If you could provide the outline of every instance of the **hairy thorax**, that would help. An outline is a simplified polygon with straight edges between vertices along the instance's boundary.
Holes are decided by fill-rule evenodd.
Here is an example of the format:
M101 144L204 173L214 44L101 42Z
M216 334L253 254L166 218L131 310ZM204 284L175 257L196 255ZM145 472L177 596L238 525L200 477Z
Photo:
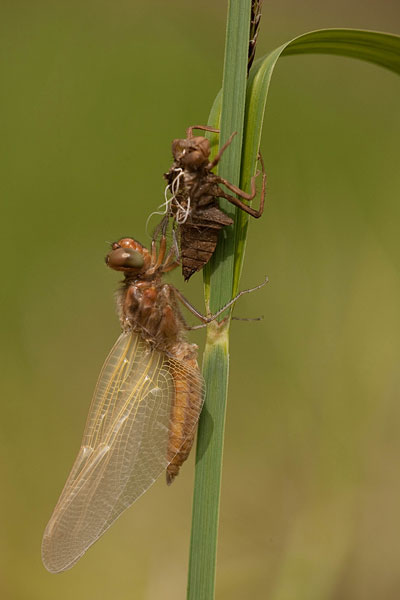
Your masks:
M160 281L131 280L127 279L118 295L118 306L121 325L124 330L132 330L140 334L143 339L159 349L175 355L177 348L184 340L184 322L177 305L173 287Z

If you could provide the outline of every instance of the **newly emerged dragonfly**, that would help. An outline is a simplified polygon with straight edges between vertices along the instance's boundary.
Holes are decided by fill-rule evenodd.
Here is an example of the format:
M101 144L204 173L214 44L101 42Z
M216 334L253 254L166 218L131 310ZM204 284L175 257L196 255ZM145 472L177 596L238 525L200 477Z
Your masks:
M207 126L197 125L187 128L187 137L183 139L175 139L172 144L173 164L169 171L164 176L168 182L166 193L170 191L171 197L166 199L166 213L173 218L178 230L183 277L186 281L209 261L217 245L219 232L223 227L233 224L233 220L219 208L217 198L223 198L255 218L259 218L263 214L265 194L266 177L262 158L259 154L262 169L262 186L260 198L260 206L258 210L247 205L240 198L249 201L256 196L256 175L251 180L251 192L247 193L211 171L219 162L224 152L232 142L234 133L220 150L216 157L210 162L210 142L206 137L193 135L193 130L197 129L216 133L220 131ZM234 194L228 194L220 187L221 183Z
M185 333L186 326L178 306L179 300L205 324L217 317L242 294L250 290L245 290L215 315L206 318L196 311L174 286L162 282L162 276L177 266L175 247L167 252L165 234L162 235L158 255L154 240L150 252L138 242L130 238L124 238L114 244L106 259L108 266L124 273L125 278L118 296L118 306L122 332L106 360L96 386L80 450L43 537L42 556L45 567L51 572L56 573L71 568L92 544L103 534L120 515L127 508L145 492L162 472L166 471L167 483L172 482L191 449L204 395L203 380L197 364L197 345L186 342Z

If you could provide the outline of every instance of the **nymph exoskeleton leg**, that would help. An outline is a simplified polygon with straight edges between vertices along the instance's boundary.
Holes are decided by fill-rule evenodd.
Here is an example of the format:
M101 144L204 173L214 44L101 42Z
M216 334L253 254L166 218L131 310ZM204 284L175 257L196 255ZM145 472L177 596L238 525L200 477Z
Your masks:
M216 319L239 299L243 294L250 293L259 289L268 283L268 276L266 279L260 284L252 288L240 291L236 296L223 307L213 315L206 316L201 314L196 308L192 306L190 302L182 295L180 291L175 288L174 289L176 296L187 309L200 320L204 323L202 325L194 326L187 326L187 329L192 330L201 328L205 326Z
M176 232L175 225L177 224L174 222L173 224L171 234L172 232L172 240L171 251L173 248L175 255L176 259L179 260L180 256L179 247Z
M162 273L168 272L179 266L180 262L179 257L179 249L175 231L172 227L172 241L170 249L162 267Z
M178 267L180 263L179 258L179 250L177 242L176 235L174 229L172 229L172 241L170 249L162 267L162 272L165 273L170 271Z
M237 133L238 132L233 132L226 143L225 143L219 151L215 158L208 164L206 168L210 171L217 165L221 158L224 152L232 142L233 139Z
M258 210L248 206L244 202L237 198L225 193L221 189L221 193L217 196L224 198L230 202L255 218L259 218L263 214L265 197L266 179L264 164L261 153L258 156L262 166L262 186L260 198L260 206ZM224 185L230 190L242 198L248 200L252 200L256 194L256 179L257 175L254 175L251 179L251 192L247 193L242 190L221 177L216 176L215 181Z
M204 131L206 131L214 133L220 133L220 130L208 126L200 125L194 125L187 128L186 135L189 139L193 137L193 130L196 129Z

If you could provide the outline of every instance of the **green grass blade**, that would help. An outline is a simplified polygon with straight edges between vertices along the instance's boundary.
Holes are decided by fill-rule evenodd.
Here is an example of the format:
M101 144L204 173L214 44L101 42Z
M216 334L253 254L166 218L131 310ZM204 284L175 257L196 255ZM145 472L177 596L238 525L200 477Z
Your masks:
M220 147L224 144L233 132L238 132L228 149L224 154L218 168L218 174L235 184L239 185L246 96L247 76L247 63L248 57L244 55L244 47L248 53L251 1L247 0L240 2L229 2L229 12L227 28L227 35L221 103L220 128ZM234 254L236 233L235 228L225 228L221 233L219 243L213 257L205 270L205 277L206 285L211 284L210 302L209 307L211 312L215 312L231 299L234 267ZM236 210L227 200L220 200L220 207L235 220ZM211 118L217 118L218 105L214 105Z
M319 53L333 54L361 59L400 73L400 38L394 35L376 32L346 29L331 29L315 31L296 37L256 62L250 72L245 103L243 93L246 85L245 72L249 28L250 2L231 0L229 7L223 91L216 98L210 115L209 124L215 127L221 126L221 144L235 131L239 132L220 164L219 174L248 191L251 178L255 172L266 103L271 77L278 59L292 54ZM203 365L207 389L207 400L199 423L188 590L188 599L193 600L214 598L216 551L222 457L229 360L229 322L222 327L213 324L209 327ZM207 306L214 312L229 300L238 289L245 248L248 217L243 211L237 211L224 201L220 204L226 212L235 218L235 227L224 229L222 237L212 260L205 270L205 293ZM215 145L218 136L211 136Z
M216 129L220 129L221 125L222 92L222 88L215 99L210 112L207 124ZM205 305L208 312L210 308L210 276L211 270L205 267L203 273ZM207 133L206 136L210 139L211 147L211 154L210 158L213 159L218 151L220 137L219 134Z
M250 72L247 91L244 138L240 184L241 188L248 191L250 187L250 181L255 172L270 81L277 62L280 57L296 54L313 53L334 54L364 60L400 73L400 36L372 31L345 29L324 29L310 32L299 36L289 41L256 62ZM238 211L236 218L237 223L235 245L235 254L236 258L233 293L237 293L244 256L248 221L248 216L242 211Z
M394 71L400 74L400 37L393 34L363 30L343 29L324 29L310 32L295 38L285 45L282 55L287 55L305 53L316 53L333 54L355 58L374 63Z
M218 339L214 341L210 335L208 336L203 361L203 372L207 388L207 399L202 412L198 435L196 454L196 468L193 507L193 515L190 554L188 588L188 599L193 600L214 598L219 511L220 488L226 405L226 392L228 384L229 361L228 352L228 328L225 328L225 335L221 337L221 332L217 330L218 325L212 324L210 328L216 332Z
M189 600L213 600L215 591L216 556L217 544L223 446L229 363L229 320L221 326L213 322L208 328L206 345L203 361L203 371L206 384L206 401L200 420L198 434L192 525L187 596ZM222 96L220 144L224 143L235 130L237 135L221 161L218 170L219 174L235 183L239 183L245 108L251 0L229 0ZM205 281L208 306L213 313L231 299L234 269L235 232L233 227L224 230L216 251L205 272ZM217 125L219 109L217 101L210 117ZM231 206L223 206L227 213L234 214Z

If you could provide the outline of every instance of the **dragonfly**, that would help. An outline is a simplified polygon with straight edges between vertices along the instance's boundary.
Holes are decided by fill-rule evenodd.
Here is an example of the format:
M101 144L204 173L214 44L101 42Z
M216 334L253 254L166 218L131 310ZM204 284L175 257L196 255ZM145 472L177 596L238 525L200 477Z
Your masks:
M195 129L218 133L220 131L209 126L195 125L187 129L186 138L176 139L172 142L173 165L164 176L168 183L166 189L165 218L172 217L178 230L183 276L186 281L196 272L200 270L209 261L215 250L220 229L233 224L233 220L219 208L217 198L223 198L253 217L258 218L263 214L266 183L266 176L262 155L258 154L262 170L262 187L260 197L260 206L258 210L247 205L243 200L250 201L256 196L256 178L259 173L251 178L251 192L247 193L223 178L213 173L212 169L218 164L223 154L232 142L236 132L232 134L214 159L210 162L210 142L206 137L193 135ZM222 184L235 195L226 193L220 186Z
M158 247L153 239L150 251L132 238L123 238L113 244L106 260L107 266L124 274L124 280L117 296L117 305L122 331L106 360L100 373L92 400L80 450L44 534L42 545L42 558L45 566L52 574L70 569L127 508L133 504L154 482L165 471L168 484L172 483L191 450L204 398L204 384L197 361L197 346L186 341L186 330L202 327L222 314L241 295L259 287L243 291L214 315L206 317L197 311L173 285L163 282L163 276L178 266L177 249L173 244L168 251L164 232ZM202 321L201 325L189 327L182 316L178 303L184 306Z

